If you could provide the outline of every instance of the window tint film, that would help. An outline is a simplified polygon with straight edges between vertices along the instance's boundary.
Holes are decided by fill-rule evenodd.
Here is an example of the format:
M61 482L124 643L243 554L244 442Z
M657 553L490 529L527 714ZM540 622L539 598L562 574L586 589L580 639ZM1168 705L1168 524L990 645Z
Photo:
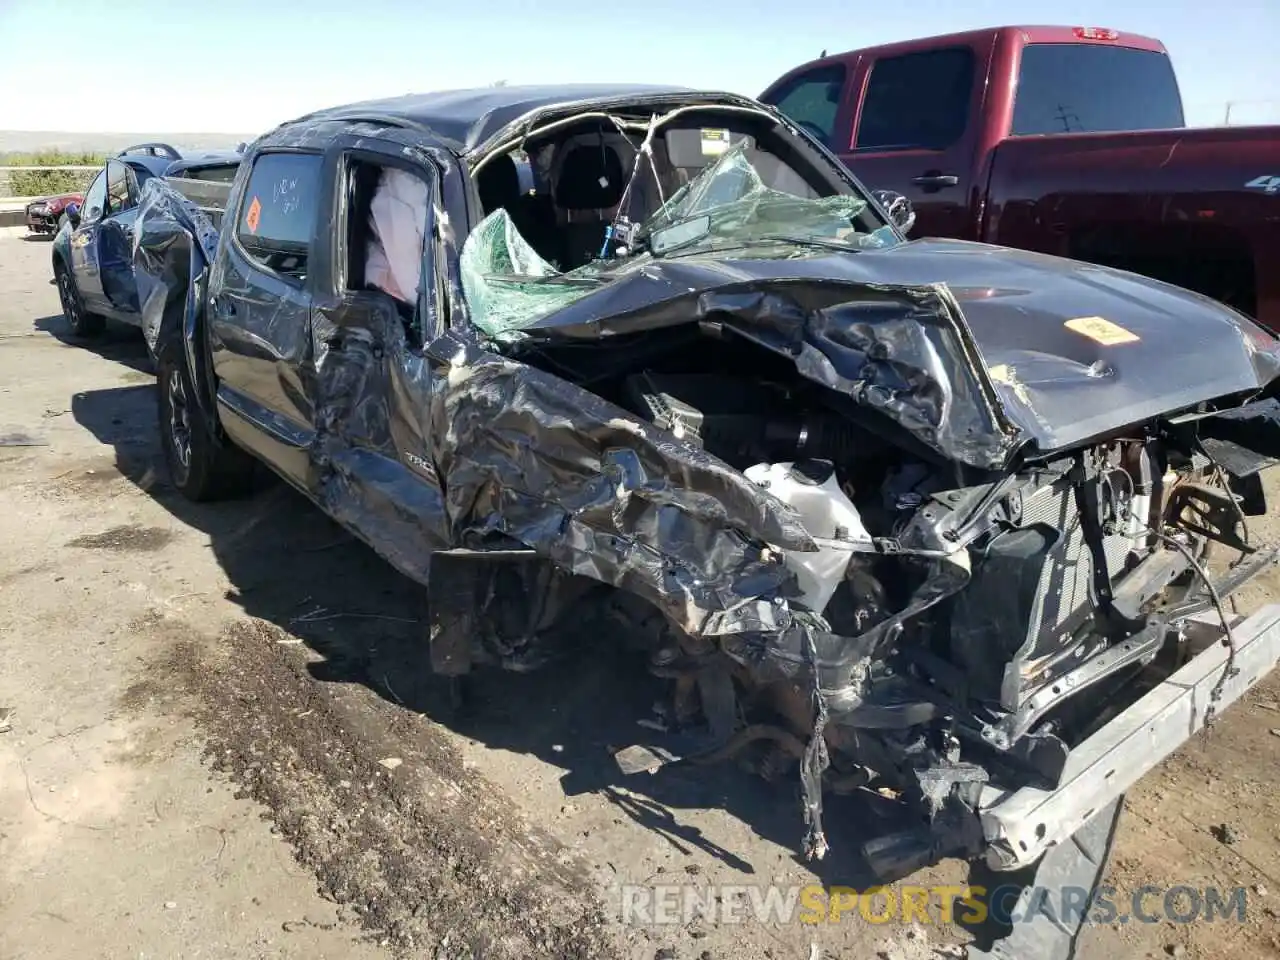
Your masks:
M855 147L859 150L947 149L961 138L967 125L975 70L973 52L967 48L951 48L911 54L878 60L873 66L864 98Z
M1160 52L1090 44L1032 44L1023 49L1015 100L1012 135L1025 135L1153 129L1181 127L1184 122L1179 90L1170 59Z
M807 130L828 147L834 146L834 129L846 76L845 66L838 64L818 68L795 78L766 95L766 102L775 106L790 119Z
M248 247L268 245L278 249L287 248L298 252L305 251L310 241L318 210L322 159L319 155L291 153L262 154L256 161L242 200L238 223L238 237Z

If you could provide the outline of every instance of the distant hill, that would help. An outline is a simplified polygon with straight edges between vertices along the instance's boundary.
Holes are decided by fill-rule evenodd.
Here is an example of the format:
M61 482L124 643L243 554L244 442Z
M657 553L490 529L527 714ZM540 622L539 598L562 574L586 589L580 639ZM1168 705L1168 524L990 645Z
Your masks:
M254 139L258 134L212 133L117 133L101 132L91 133L60 131L22 131L0 130L0 159L11 153L29 153L45 150L55 150L64 152L113 153L134 144L146 142L161 142L169 144L180 150L195 151L234 148L237 143Z

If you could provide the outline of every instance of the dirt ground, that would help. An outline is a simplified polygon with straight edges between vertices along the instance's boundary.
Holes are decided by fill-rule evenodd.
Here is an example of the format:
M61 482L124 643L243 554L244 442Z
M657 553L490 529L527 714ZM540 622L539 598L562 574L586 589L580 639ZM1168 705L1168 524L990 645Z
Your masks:
M826 809L832 853L815 869L795 856L803 829L795 783L764 781L730 767L623 778L608 749L631 742L660 690L608 643L562 670L481 677L475 708L460 715L426 665L423 595L293 492L267 480L250 500L196 507L169 487L156 440L153 385L140 337L123 327L90 345L70 343L49 274L49 244L0 231L0 458L0 703L13 711L0 733L0 958L495 957L795 960L953 957L964 933L947 925L874 926L855 914L830 925L694 922L672 928L619 922L622 884L870 884L853 851L887 821L866 798L833 798ZM1280 676L1274 675L1130 793L1108 879L1124 895L1148 883L1249 888L1246 921L1098 925L1086 932L1086 957L1280 958ZM912 884L964 883L964 865L949 862L907 880ZM1272 574L1241 598L1242 611L1268 601L1280 586ZM1254 537L1280 536L1280 510Z

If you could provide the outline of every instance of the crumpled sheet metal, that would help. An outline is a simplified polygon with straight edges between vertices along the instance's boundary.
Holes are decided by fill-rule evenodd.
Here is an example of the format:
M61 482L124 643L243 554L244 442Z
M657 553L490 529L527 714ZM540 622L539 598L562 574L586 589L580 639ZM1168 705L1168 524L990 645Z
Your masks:
M793 612L787 599L798 595L794 576L767 546L805 551L816 547L795 511L707 452L673 437L590 392L533 366L488 349L471 330L446 332L420 352L410 348L397 313L389 308L349 317L312 310L313 372L296 371L313 390L309 489L320 504L404 573L425 584L433 551L520 543L564 570L609 584L645 599L687 634L724 637L731 657L807 671L819 719L805 761L806 853L820 858L825 851L820 782L827 760L821 729L830 712L822 683L826 661L845 642ZM656 329L714 314L763 345L794 357L806 377L840 377L840 349L859 350L858 369L868 365L867 330L842 320L822 339L827 312L848 303L849 286L804 288L801 298L723 284L682 298L675 312L649 322ZM189 364L196 369L198 280L212 257L203 245L199 211L165 187L156 187L144 212L136 258L151 282L147 295L157 344L181 332ZM905 615L934 603L952 584L924 586ZM873 632L857 654L892 641L899 628L897 621ZM916 310L899 302L888 307L894 322ZM848 681L859 684L866 675L851 661ZM794 641L802 662L779 655ZM928 337L911 348L934 357ZM920 378L898 370L907 387ZM326 347L341 332L342 350Z
M185 318L196 313L197 280L212 262L217 250L218 230L201 209L162 178L150 178L142 187L134 234L133 264L138 290L144 336L153 353L159 353L162 337L182 331Z
M677 259L652 261L617 272L611 283L594 290L524 331L526 337L569 337L587 339L696 323L716 324L792 361L803 377L845 395L869 411L878 411L940 457L982 469L1002 468L1021 440L1018 430L1005 419L980 354L945 286L893 286L832 280L820 275L807 276L805 259L786 261L789 276L743 279L736 263ZM752 264L763 274L766 263Z
M485 348L470 332L454 330L428 345L425 355L409 347L395 310L388 309L367 331L343 325L344 350L335 354L322 346L335 328L322 311L315 313L314 442L309 455L317 473L314 496L405 574L423 581L431 551L503 541L523 544L563 568L643 596L689 634L777 633L789 626L793 577L781 564L761 558L760 545L809 550L813 544L794 511L720 461L559 377ZM789 288L786 295L740 285L659 302L657 316L635 315L635 328L672 326L714 315L771 349L795 358L805 376L840 385L844 369L857 376L876 337L919 335L918 311L935 318L931 304L891 297L881 302L889 320L882 330L832 321L864 289L816 284ZM183 331L190 349L194 324L176 325L176 305L195 313L192 285L209 257L197 234L201 213L170 188L157 187L140 224L139 263L164 295L166 328ZM662 280L685 290L708 286L708 276L687 275L673 262ZM895 357L910 349L938 364L945 352L927 339L894 345ZM897 361L886 367L915 391L927 378ZM934 396L925 418L939 418L949 398ZM857 389L878 392L891 404L894 390L870 383ZM950 375L940 366L927 375L945 385Z
M794 592L793 576L780 564L760 557L761 544L804 550L814 546L794 511L721 462L554 375L483 349L471 336L451 332L427 347L426 356L410 348L398 317L390 306L366 331L343 324L343 351L329 351L322 345L337 328L321 311L315 315L314 439L309 455L316 472L315 496L326 509L382 553L398 570L425 582L430 552L509 538L566 569L620 587L647 599L691 634L783 630L789 623L789 608L779 598ZM182 336L195 328L175 314L177 306L195 312L193 288L208 255L196 238L199 213L169 187L159 187L140 226L139 259L156 290L147 299L165 305L164 328ZM414 470L405 464L412 457L428 468ZM431 358L446 362L433 374Z
M781 630L789 624L789 608L776 598L794 591L793 576L779 563L761 557L761 544L800 550L815 548L796 512L717 459L674 438L595 395L543 371L484 350L460 337L432 345L432 352L450 359L450 369L434 385L432 422L442 425L433 454L444 489L451 543L464 544L500 534L528 546L565 569L613 585L645 598L690 634L713 634Z

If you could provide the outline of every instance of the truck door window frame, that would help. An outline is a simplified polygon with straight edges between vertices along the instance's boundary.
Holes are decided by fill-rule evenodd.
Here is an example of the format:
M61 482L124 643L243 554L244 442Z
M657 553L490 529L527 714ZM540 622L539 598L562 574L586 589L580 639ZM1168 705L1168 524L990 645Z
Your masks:
M230 232L231 245L253 268L298 289L306 289L316 265L316 234L322 210L328 200L328 187L325 180L324 154L320 151L291 148L275 148L261 151L253 157L236 207L234 227ZM261 254L246 246L241 235L249 207L258 195L254 191L253 179L261 162L280 156L308 157L313 160L315 173L314 186L311 191L312 208L309 227L306 232L305 251L283 246L294 241L279 240L280 247L275 251L284 256L300 254L304 259L304 269L301 277L289 272L283 272L262 258ZM268 239L260 245L269 249L274 241Z
M109 159L105 167L106 181L103 210L105 216L112 216L132 208L137 190L130 184L130 172L127 164L115 159ZM113 196L112 190L123 183L123 196Z
M441 283L441 244L437 229L436 212L442 187L439 169L434 166L409 160L400 155L367 148L345 146L340 149L337 206L338 214L332 234L331 275L336 296L365 289L348 287L351 256L365 257L365 250L352 250L352 214L350 180L355 164L398 169L414 175L425 183L428 189L427 218L424 228L417 302L414 306L412 321L406 325L406 344L416 352L441 332L442 300L446 293ZM390 147L400 150L399 144L389 143ZM362 215L368 216L367 206Z
M778 109L794 123L811 134L829 149L839 149L836 139L841 128L841 119L851 72L847 64L842 61L826 63L790 77L763 95L762 100ZM781 102L805 85L817 83L836 87L836 98L832 100L829 127L821 136L817 136L813 128L821 129L823 125L808 118L794 116L782 107Z
M969 132L972 121L975 86L979 75L979 59L973 48L967 44L915 51L876 58L869 63L860 95L849 150L861 155L917 152L940 153L959 145ZM863 138L867 119L867 105L871 102L876 89L877 75L884 76L881 70L888 63L910 72L912 67L919 72L921 59L940 57L962 57L965 61L959 68L961 76L967 76L967 84L948 84L948 102L938 110L950 109L960 117L960 124L946 133L946 142L913 143L865 143ZM889 111L903 116L919 115L918 103L930 98L912 96L917 106L908 110Z
M105 216L107 204L107 181L107 169L105 165L93 179L84 194L84 199L82 205L81 224L86 226L99 221ZM96 209L96 215L91 202L93 191L101 184L101 198Z

